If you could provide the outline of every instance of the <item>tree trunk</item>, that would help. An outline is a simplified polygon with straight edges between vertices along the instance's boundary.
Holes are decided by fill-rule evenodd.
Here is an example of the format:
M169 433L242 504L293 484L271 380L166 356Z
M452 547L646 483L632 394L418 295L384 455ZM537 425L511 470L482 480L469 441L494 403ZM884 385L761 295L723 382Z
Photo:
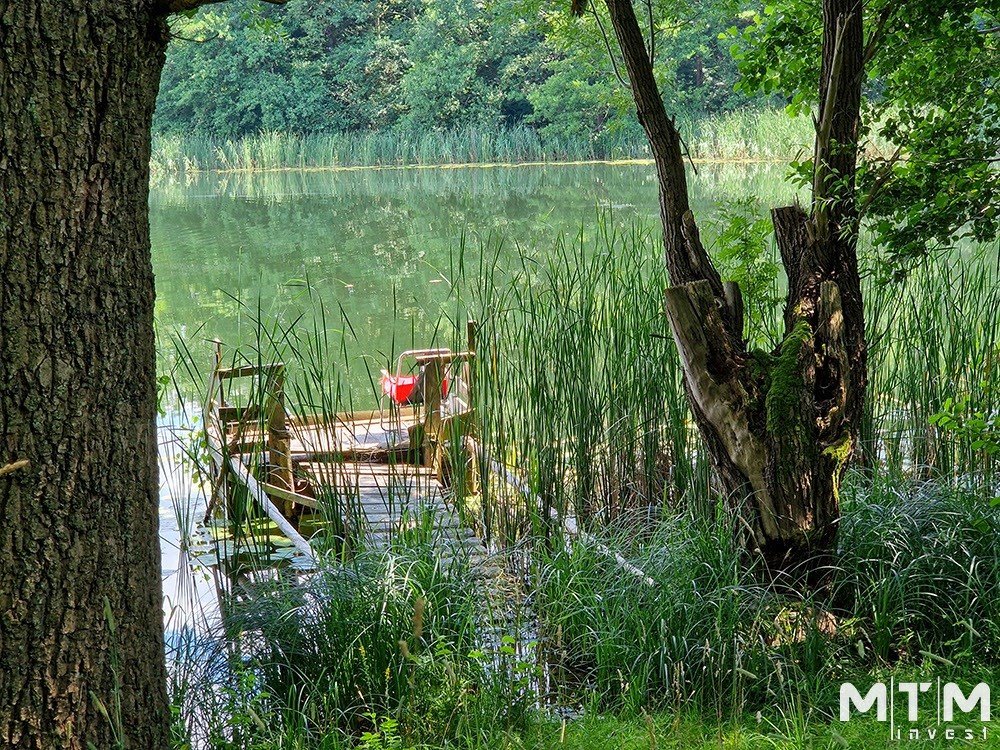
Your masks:
M680 136L664 108L631 0L605 0L627 69L639 119L650 142L658 176L666 262L673 286L666 293L666 310L681 359L690 406L723 490L742 517L746 544L777 574L813 575L835 547L839 516L838 487L843 468L852 452L866 380L864 324L857 260L857 217L854 184L863 61L862 21L857 0L824 0L823 60L815 159L814 195L809 215L797 206L776 209L771 216L789 283L783 342L773 352L749 351L743 336L743 306L738 285L722 281L701 243L688 200Z
M40 0L0 5L0 465L20 460L29 462L0 478L0 745L21 748L166 748L168 723L160 569L155 422L154 296L148 223L148 171L151 121L167 39L166 22L143 0Z

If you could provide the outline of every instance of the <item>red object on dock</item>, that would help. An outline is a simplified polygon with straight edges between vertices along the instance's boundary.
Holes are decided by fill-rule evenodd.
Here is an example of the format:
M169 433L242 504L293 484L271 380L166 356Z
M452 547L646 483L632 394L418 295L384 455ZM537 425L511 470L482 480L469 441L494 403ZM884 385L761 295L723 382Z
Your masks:
M392 375L383 371L381 382L383 393L397 403L403 405L421 403L423 399L421 392L413 393L421 378L421 374L407 375ZM442 382L442 397L446 397L448 393L448 381L446 377Z
M395 376L384 373L381 380L383 393L397 403L404 404L408 402L418 379L418 375L407 375Z

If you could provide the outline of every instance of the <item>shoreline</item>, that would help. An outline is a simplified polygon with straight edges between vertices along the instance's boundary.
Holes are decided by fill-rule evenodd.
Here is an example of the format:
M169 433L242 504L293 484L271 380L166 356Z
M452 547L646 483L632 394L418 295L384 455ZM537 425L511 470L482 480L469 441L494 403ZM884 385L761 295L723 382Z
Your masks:
M626 159L602 159L508 162L475 162L453 163L350 165L219 168L202 169L196 168L173 171L151 172L151 177L178 177L188 175L276 173L289 172L349 172L372 171L437 170L481 169L499 169L582 166L649 166L654 164L653 158L630 158ZM780 164L793 157L698 157L689 159L689 163L706 165L727 164L741 165Z

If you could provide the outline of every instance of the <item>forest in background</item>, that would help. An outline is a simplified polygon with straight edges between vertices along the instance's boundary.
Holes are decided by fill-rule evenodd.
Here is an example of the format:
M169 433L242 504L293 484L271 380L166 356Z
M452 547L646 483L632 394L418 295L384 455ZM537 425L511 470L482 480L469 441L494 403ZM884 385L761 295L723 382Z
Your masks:
M629 91L619 79L625 73L608 53L615 45L607 21L592 11L580 19L568 14L568 3L544 0L337 0L321 3L294 2L280 8L260 3L226 3L175 18L154 121L154 133L160 137L186 137L235 140L266 133L292 134L423 135L429 133L531 131L543 142L575 142L594 155L610 154L619 144L643 142ZM689 122L747 107L781 103L739 91L737 65L730 50L754 15L739 3L703 3L682 23L660 21L651 0L647 19L656 29L653 53L657 78L671 113Z

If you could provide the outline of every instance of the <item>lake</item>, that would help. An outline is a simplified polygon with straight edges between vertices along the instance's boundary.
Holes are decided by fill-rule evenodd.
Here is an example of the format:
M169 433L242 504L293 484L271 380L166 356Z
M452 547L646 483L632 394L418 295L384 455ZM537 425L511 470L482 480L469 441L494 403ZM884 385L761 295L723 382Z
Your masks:
M229 348L252 342L257 330L255 316L292 318L305 304L307 284L341 307L353 333L348 358L368 356L384 364L391 351L428 344L447 298L451 267L463 243L474 254L481 244L503 243L500 256L546 256L561 238L582 237L585 243L596 233L600 214L623 229L637 222L654 227L659 217L655 176L652 164L572 165L201 174L184 180L154 185L149 198L153 261L157 289L156 314L164 371L169 368L175 335L184 339L194 362L207 370L212 360L211 339L220 338ZM202 499L169 429L188 426L192 414L181 412L180 402L198 403L198 387L181 371L176 374L161 422L161 531L167 608L190 611L215 595L209 582L175 573L186 568L187 555L181 548L182 526L199 513ZM719 203L756 195L764 208L789 201L795 192L783 178L783 165L701 165L690 177L693 206L707 243L714 235L712 223ZM360 369L359 384L368 376Z
M161 330L191 332L201 327L202 337L237 345L249 332L240 329L237 298L268 311L293 303L305 280L343 305L359 335L371 338L372 350L387 346L390 336L426 332L436 315L451 262L463 239L470 249L502 239L508 250L544 255L560 237L589 237L596 231L598 213L609 214L616 225L657 221L657 192L652 164L604 165L592 165L204 174L187 181L154 186L150 199L153 260L157 289L156 315ZM693 207L709 241L715 204L756 195L765 207L789 200L792 193L780 165L703 165L691 177Z

